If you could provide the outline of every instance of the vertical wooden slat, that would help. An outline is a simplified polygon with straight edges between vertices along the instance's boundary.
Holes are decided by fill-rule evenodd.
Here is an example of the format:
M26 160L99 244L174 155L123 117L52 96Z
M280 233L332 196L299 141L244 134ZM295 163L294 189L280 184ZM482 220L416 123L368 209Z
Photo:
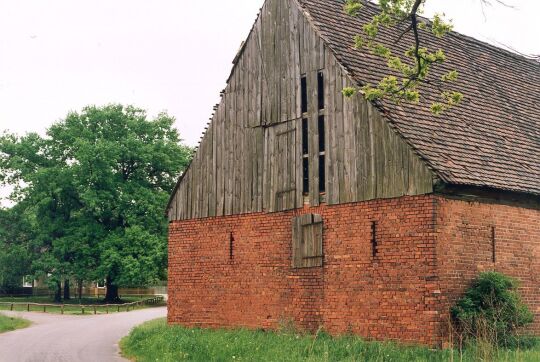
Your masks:
M300 118L293 122L296 130L295 135L295 173L296 196L295 199L295 207L299 208L303 207L304 198L303 193L303 189L302 150L302 119Z
M326 89L325 96L326 106L325 104L326 118L326 162L327 166L326 173L327 180L326 187L326 199L328 204L336 204L339 200L337 189L338 186L335 172L336 168L337 141L335 129L335 120L334 122L335 108L336 86L334 67L335 67L334 57L327 57L326 64Z
M353 126L354 121L352 116L354 116L352 103L356 100L353 98L349 99L345 98L343 101L343 141L343 162L344 174L343 176L344 180L343 199L339 199L341 203L353 201L355 192L356 180L356 173L355 136ZM349 85L346 77L342 75L341 80L342 88L343 88Z
M308 113L309 163L309 197L310 205L315 206L319 206L319 175L318 152L318 119L317 74L317 69L310 69L307 73L308 105ZM317 66L311 62L309 64L310 68L315 68ZM312 53L309 59L313 60L314 54Z
M339 187L339 202L346 202L345 174L344 157L344 139L343 116L343 97L341 91L343 87L342 78L342 73L340 68L337 64L335 68L336 78L336 86L335 93L336 91L335 106L335 114L334 118L337 143L336 165L337 173L334 171L338 181Z

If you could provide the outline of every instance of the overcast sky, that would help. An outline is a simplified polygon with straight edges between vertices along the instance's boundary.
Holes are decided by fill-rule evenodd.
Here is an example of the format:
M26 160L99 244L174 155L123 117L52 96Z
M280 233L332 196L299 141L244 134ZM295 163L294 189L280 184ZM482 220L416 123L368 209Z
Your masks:
M44 132L46 127L65 116L69 110L80 110L84 105L117 102L136 105L145 109L152 115L164 110L177 119L176 126L188 144L195 146L218 98L231 68L231 62L241 43L247 35L264 0L207 0L203 1L169 0L0 0L0 131L7 129L21 134L30 131ZM523 53L540 54L540 26L537 17L540 12L540 0L507 0L515 9L496 6L482 10L479 0L428 0L427 15L441 11L454 20L456 30L486 41L508 45Z

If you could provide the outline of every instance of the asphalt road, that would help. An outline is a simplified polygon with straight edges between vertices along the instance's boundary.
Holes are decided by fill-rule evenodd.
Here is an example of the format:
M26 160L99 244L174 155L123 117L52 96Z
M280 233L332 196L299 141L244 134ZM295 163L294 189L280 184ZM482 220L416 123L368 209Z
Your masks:
M33 322L30 327L6 333L0 334L0 362L7 362L96 362L125 361L119 354L118 342L124 336L135 326L146 321L167 316L166 307L160 307L102 315L79 316L50 314L30 312L0 312L7 315L22 317Z

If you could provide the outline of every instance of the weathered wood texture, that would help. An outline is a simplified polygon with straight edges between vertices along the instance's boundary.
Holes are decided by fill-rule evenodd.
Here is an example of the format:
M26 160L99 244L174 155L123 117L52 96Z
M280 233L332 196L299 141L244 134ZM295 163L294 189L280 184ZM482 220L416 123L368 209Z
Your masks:
M301 268L322 266L324 257L323 250L323 220L321 215L315 214L304 214L294 218L292 222L292 268Z
M359 96L349 99L343 97L341 90L352 82L328 50L294 1L267 0L245 44L237 57L225 90L191 164L176 188L169 210L169 220L197 218L263 211L273 212L302 207L304 203L302 191L302 118L307 118L309 125L309 161L310 189L307 199L312 206L320 203L319 181L318 116L325 115L326 170L326 203L333 204L432 192L432 174L414 152L390 127L375 108ZM318 110L317 75L318 71L324 72L325 110ZM300 76L305 75L307 79L308 110L302 115Z

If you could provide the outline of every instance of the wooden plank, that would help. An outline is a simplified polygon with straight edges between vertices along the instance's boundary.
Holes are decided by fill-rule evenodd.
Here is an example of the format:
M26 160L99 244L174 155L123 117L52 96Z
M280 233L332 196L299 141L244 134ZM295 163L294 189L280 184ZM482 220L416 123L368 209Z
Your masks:
M296 184L296 129L295 122L293 121L287 123L289 132L287 136L287 148L288 152L287 161L288 162L287 169L287 188L290 190L287 194L287 210L294 209L296 206L296 191L297 193Z
M377 194L377 178L376 165L375 142L375 137L374 122L375 124L374 115L374 110L372 106L368 103L367 111L368 111L367 117L368 121L369 145L369 166L368 189L368 197L373 200Z
M336 74L336 86L335 113L334 120L336 127L335 129L337 141L336 168L337 166L337 178L339 186L339 202L347 202L346 195L345 177L344 156L344 139L343 116L343 96L341 91L343 87L342 78L342 73L340 67L336 64L335 70Z
M299 41L299 45L300 73L304 75L307 71L307 66L306 62L307 58L306 56L308 53L306 41L306 37L305 35L307 32L306 28L309 27L304 17L299 11L298 16L298 26L299 36L298 34Z
M296 130L295 135L295 165L294 163L295 171L295 183L296 187L295 200L295 207L299 208L303 207L304 200L303 193L303 189L302 150L302 118L293 121Z
M336 64L334 57L329 57L327 67L327 84L328 92L325 96L326 104L327 131L328 135L327 150L327 162L328 166L327 173L327 186L326 195L328 204L337 204L339 201L339 186L337 168L338 170L337 159L337 150L339 146L339 142L336 131L337 129L335 118L336 110L336 99L338 96L336 82L336 72L334 71Z
M270 129L266 127L263 131L264 141L263 164L263 210L270 210L270 201L269 197L270 193L270 179L271 175L270 172L270 156L271 154L269 149L270 145L270 139L269 141L270 133Z
M279 61L279 72L280 76L276 83L279 102L279 122L285 122L290 119L290 107L291 97L289 85L290 81L290 63L289 59L290 55L290 46L289 38L290 34L288 10L289 1L278 1L279 7L279 24L277 33L279 34L279 41L276 45L277 52L276 57Z
M170 210L169 208L168 216L168 220L171 221L177 219L177 202L178 195L175 195L174 201Z
M209 205L209 216L213 217L216 216L216 205L217 207L216 196L217 165L216 158L217 151L216 132L216 128L213 123L209 125L209 131L211 135L212 140L211 141L211 148L212 148L210 160L211 164L211 175L209 178L209 187L211 188L210 192Z
M342 105L343 103L343 137L344 141L342 146L343 148L343 160L344 178L343 183L344 187L343 192L343 199L339 198L341 203L354 201L353 195L356 193L356 174L355 135L353 129L353 118L354 116L352 103L356 102L354 98L343 98ZM341 80L342 88L346 87L350 85L346 77L342 75Z
M257 161L256 168L257 178L256 176L257 184L257 207L255 211L263 211L263 206L264 180L264 162L265 158L264 149L264 129L259 127L256 131L257 139L256 143L256 147Z
M311 206L318 206L320 194L319 189L319 176L318 153L318 117L317 74L317 70L310 70L307 74L308 104L308 138L309 148L308 152L309 156L309 201ZM314 54L311 54L309 62L311 65L314 60Z
M213 122L217 122L216 129L216 143L217 169L218 175L216 185L216 199L217 201L216 216L220 216L224 215L225 193L225 144L225 137L224 130L225 126L224 119L225 102L223 97L219 106Z
M360 96L356 96L354 99L354 116L356 127L355 126L356 152L356 165L357 169L356 190L356 194L355 201L366 200L368 199L368 180L369 138L369 132L367 116L367 106L365 100Z

